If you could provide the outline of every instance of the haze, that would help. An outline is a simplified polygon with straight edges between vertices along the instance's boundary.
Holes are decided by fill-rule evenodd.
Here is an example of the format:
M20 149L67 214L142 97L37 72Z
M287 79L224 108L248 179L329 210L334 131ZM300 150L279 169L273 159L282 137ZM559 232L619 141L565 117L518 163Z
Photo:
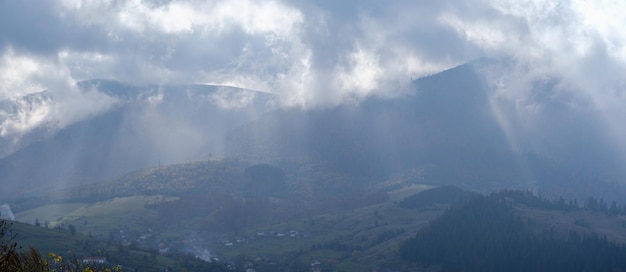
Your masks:
M523 75L502 76L492 79L501 85L497 95L529 103L525 83L535 78L554 77L562 79L564 89L576 89L584 99L605 110L607 121L612 124L619 110L626 58L624 22L620 15L625 5L618 1L533 1L526 3L511 1L400 1L389 3L366 1L339 3L332 1L79 1L65 0L42 3L33 1L5 2L1 5L0 68L0 98L10 98L44 90L52 91L62 106L49 105L46 112L31 112L2 123L3 135L22 133L44 120L57 120L63 125L76 121L74 116L84 116L109 107L111 102L101 98L78 94L73 86L75 82L95 78L112 79L128 83L205 83L229 85L279 94L284 106L314 107L334 105L372 95L388 96L399 95L411 79L435 73L478 58L514 59Z
M487 225L517 230L466 244L492 246L491 241L519 241L519 254L546 250L529 245L574 246L587 256L604 251L603 268L626 268L625 248L626 144L626 2L606 0L478 0L320 1L72 0L46 1L0 1L0 218L44 227L19 229L53 252L72 250L81 258L107 251L110 263L146 270L182 269L211 264L218 271L253 268L259 271L357 271L438 267L445 272L447 263L477 263L474 268L513 264L499 261L505 258L452 253L461 262L420 251L433 240L444 253L450 248L464 245L448 237L491 237ZM549 264L572 264L585 258L560 250L552 258L568 260ZM577 238L592 234L605 239L594 244ZM475 221L475 229L448 227L465 225L454 220ZM527 267L550 267L531 257ZM54 235L67 235L54 241L79 241L46 243ZM189 263L177 261L190 253ZM552 238L570 239L561 244ZM54 234L48 228L67 231Z

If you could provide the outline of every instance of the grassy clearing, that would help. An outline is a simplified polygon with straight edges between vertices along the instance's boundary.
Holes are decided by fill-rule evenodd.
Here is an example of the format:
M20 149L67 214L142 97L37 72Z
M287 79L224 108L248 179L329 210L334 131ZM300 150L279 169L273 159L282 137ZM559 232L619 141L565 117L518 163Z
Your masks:
M149 227L152 222L157 219L157 215L155 211L146 208L147 205L162 201L171 201L177 199L173 197L157 196L137 196L118 198L92 203L51 204L28 210L16 214L16 219L21 222L33 224L37 219L42 225L49 221L49 227L65 226L74 225L77 231L86 234L90 233L93 235L107 235L109 231L118 229L122 227L133 230L143 230Z
M590 233L594 232L601 236L605 236L609 239L621 243L626 243L626 216L621 215L609 216L601 213L588 211L584 210L570 211L542 210L534 209L526 207L518 207L517 210L523 219L531 222L531 227L539 231L550 229L558 230L562 233L566 234L571 231L581 233Z
M42 226L46 222L54 222L71 212L87 204L84 203L71 203L69 204L52 204L43 206L28 210L15 214L16 220L23 223L34 224L37 219Z
M138 250L123 248L113 244L109 245L99 242L79 233L73 235L67 230L50 229L17 222L13 222L11 229L12 233L17 236L12 240L17 243L21 250L28 250L31 246L37 249L45 257L50 253L54 253L63 256L64 260L71 261L75 259L81 259L87 256L110 256L125 266L132 268L138 268L142 271L163 271L169 267L175 267L176 260L168 256L162 256L149 252Z
M12 227L13 232L17 234L15 241L24 249L28 249L29 246L36 247L43 255L52 252L67 256L69 251L71 251L70 255L84 255L83 246L87 240L85 236L79 234L71 235L68 231L49 229L26 224L16 223L15 222Z

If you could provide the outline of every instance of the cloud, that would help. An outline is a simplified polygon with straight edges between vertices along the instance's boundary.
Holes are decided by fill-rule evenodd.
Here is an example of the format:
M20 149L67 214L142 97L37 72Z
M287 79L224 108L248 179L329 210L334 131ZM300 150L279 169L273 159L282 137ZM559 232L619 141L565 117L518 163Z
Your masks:
M0 219L7 220L15 220L15 216L10 207L8 204L1 204L0 207Z
M9 47L0 56L0 98L6 106L0 109L0 137L5 137L17 139L37 127L47 127L53 130L61 128L87 117L98 113L111 107L116 103L115 99L93 90L79 90L76 86L70 70L63 62L62 52L57 58L49 58L16 52L13 48Z
M12 48L7 48L0 58L0 68L2 72L0 75L0 95L2 100L12 96L19 96L34 92L41 91L44 87L41 82L25 80L28 77L35 77L40 75L42 69L37 61L29 57L16 55L16 54Z
M42 54L55 57L76 81L93 78L109 78L135 83L213 83L226 84L277 93L285 106L314 107L341 103L347 99L361 99L369 95L386 95L385 88L398 92L398 80L408 83L411 76L416 77L458 64L464 60L445 58L442 62L438 56L428 56L411 48L420 44L414 40L407 44L405 34L414 34L414 29L406 29L406 24L412 15L405 10L399 20L393 14L404 10L402 5L412 2L402 1L392 5L382 5L376 1L354 6L330 1L320 3L273 1L107 1L65 0L54 4L45 4L45 8L29 9L27 4L12 4L11 9L24 13L41 13L51 25L45 50L32 46L33 40L6 36L5 45L22 48L33 54ZM37 22L25 23L18 32L21 38L41 33L41 27ZM424 25L417 27L432 36L432 29ZM85 36L85 42L68 33ZM438 45L431 48L442 48Z
M565 1L539 0L524 2L504 0L500 1L484 1L480 4L470 6L462 12L445 12L439 16L439 20L453 28L469 42L481 47L487 56L506 56L514 59L521 64L545 74L556 76L580 89L596 94L605 90L618 91L623 88L623 80L620 79L626 63L626 36L622 30L626 25L626 20L619 16L610 16L610 13L626 9L626 5L618 1Z
M215 92L210 94L207 99L219 107L226 110L237 109L241 109L251 105L256 97L256 93L250 92L241 92L236 89L227 88L223 87L219 87Z
M56 95L53 105L78 95L80 102L68 102L67 106L76 106L86 115L94 113L81 105L107 104L94 112L111 106L109 100L72 91L73 82L95 78L114 79L129 83L203 83L222 84L271 92L279 95L283 106L309 108L333 106L342 103L359 101L369 96L391 97L404 94L411 79L430 74L482 57L513 59L518 65L507 75L494 75L495 96L515 100L521 112L540 109L527 91L530 84L540 78L554 77L560 80L559 90L572 90L606 110L607 120L622 113L626 48L625 20L620 14L626 7L620 1L537 0L520 2L511 0L445 1L366 1L350 2L323 0L315 1L291 0L232 1L152 0L111 1L63 0L58 2L7 1L0 3L0 96L10 98L47 89ZM68 110L47 110L45 116L69 114ZM28 114L39 121L42 110ZM56 116L43 119L76 120L71 118Z
M626 116L625 101L626 81L623 76L626 71L626 35L623 30L626 26L626 19L618 14L626 9L626 3L619 1L538 0L521 2L512 0L490 1L485 0L464 5L463 9L443 11L437 18L440 22L449 26L468 42L482 49L484 56L511 59L512 66L489 73L495 92L495 99L505 104L514 105L520 118L532 119L533 115L549 110L547 101L557 100L572 109L598 115L600 121L617 148L621 148L622 154L626 154L626 142L623 137L626 133L621 121ZM537 94L537 83L553 81L554 87L545 94Z

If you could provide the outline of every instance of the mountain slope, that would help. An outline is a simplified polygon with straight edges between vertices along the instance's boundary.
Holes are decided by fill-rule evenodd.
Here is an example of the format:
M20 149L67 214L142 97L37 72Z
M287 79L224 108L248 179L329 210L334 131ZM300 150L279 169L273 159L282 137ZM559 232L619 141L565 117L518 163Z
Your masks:
M530 114L516 107L513 101L500 97L489 82L494 80L484 70L502 67L498 62L480 60L414 81L414 94L393 99L370 98L358 104L348 104L329 109L304 111L292 109L273 112L233 132L227 143L229 153L248 160L290 163L297 162L322 162L328 170L345 174L355 182L380 182L390 178L417 172L422 173L413 177L414 182L439 185L454 184L475 190L492 190L500 188L528 188L559 194L556 190L566 184L572 189L563 193L570 196L582 196L615 192L614 181L624 176L619 167L620 161L602 128L597 112L590 106L586 108L571 104L570 97L563 97L563 90L557 90L554 82L537 82L528 93L534 94L526 102L540 109ZM611 198L620 197L614 193Z
M508 187L538 190L555 196L585 197L591 194L612 199L621 197L620 183L626 176L620 166L622 161L604 127L601 116L591 103L582 103L580 98L560 87L558 79L548 79L530 84L525 97L504 93L492 84L499 77L484 71L511 69L499 62L480 60L413 81L414 90L410 95L389 99L371 97L357 104L345 104L332 108L309 109L279 108L274 107L276 97L268 94L228 87L196 85L161 86L132 86L110 81L95 80L78 83L84 89L94 88L121 101L113 110L75 124L60 131L53 137L30 145L0 160L0 173L4 179L4 197L44 191L54 187L105 180L129 171L156 165L211 158L232 158L252 164L266 162L292 172L327 173L330 178L320 177L320 182L345 193L356 184L367 185L402 178L404 183L439 185L453 184L468 189L487 191Z
M225 131L250 121L258 115L273 108L273 97L268 94L228 87L197 85L163 86L131 86L109 81L94 80L78 84L83 88L95 87L100 91L121 101L117 107L105 113L74 124L59 131L52 137L35 142L0 160L0 170L3 180L3 188L1 197L14 197L18 194L36 193L52 189L58 186L87 183L108 179L120 174L145 167L215 156L223 156L221 149Z

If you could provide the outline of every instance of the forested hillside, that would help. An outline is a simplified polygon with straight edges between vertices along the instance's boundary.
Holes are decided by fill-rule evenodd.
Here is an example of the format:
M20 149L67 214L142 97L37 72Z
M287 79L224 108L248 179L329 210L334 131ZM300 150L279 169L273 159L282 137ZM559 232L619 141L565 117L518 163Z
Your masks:
M594 233L567 232L562 229L544 229L537 231L530 227L535 223L529 218L524 218L514 211L514 204L517 199L535 206L543 206L548 209L569 210L579 208L569 204L558 205L533 197L523 197L523 194L506 192L507 193L476 197L467 202L456 204L428 227L422 230L414 237L402 243L400 247L400 253L403 259L424 267L438 268L442 271L621 271L626 269L626 246Z

